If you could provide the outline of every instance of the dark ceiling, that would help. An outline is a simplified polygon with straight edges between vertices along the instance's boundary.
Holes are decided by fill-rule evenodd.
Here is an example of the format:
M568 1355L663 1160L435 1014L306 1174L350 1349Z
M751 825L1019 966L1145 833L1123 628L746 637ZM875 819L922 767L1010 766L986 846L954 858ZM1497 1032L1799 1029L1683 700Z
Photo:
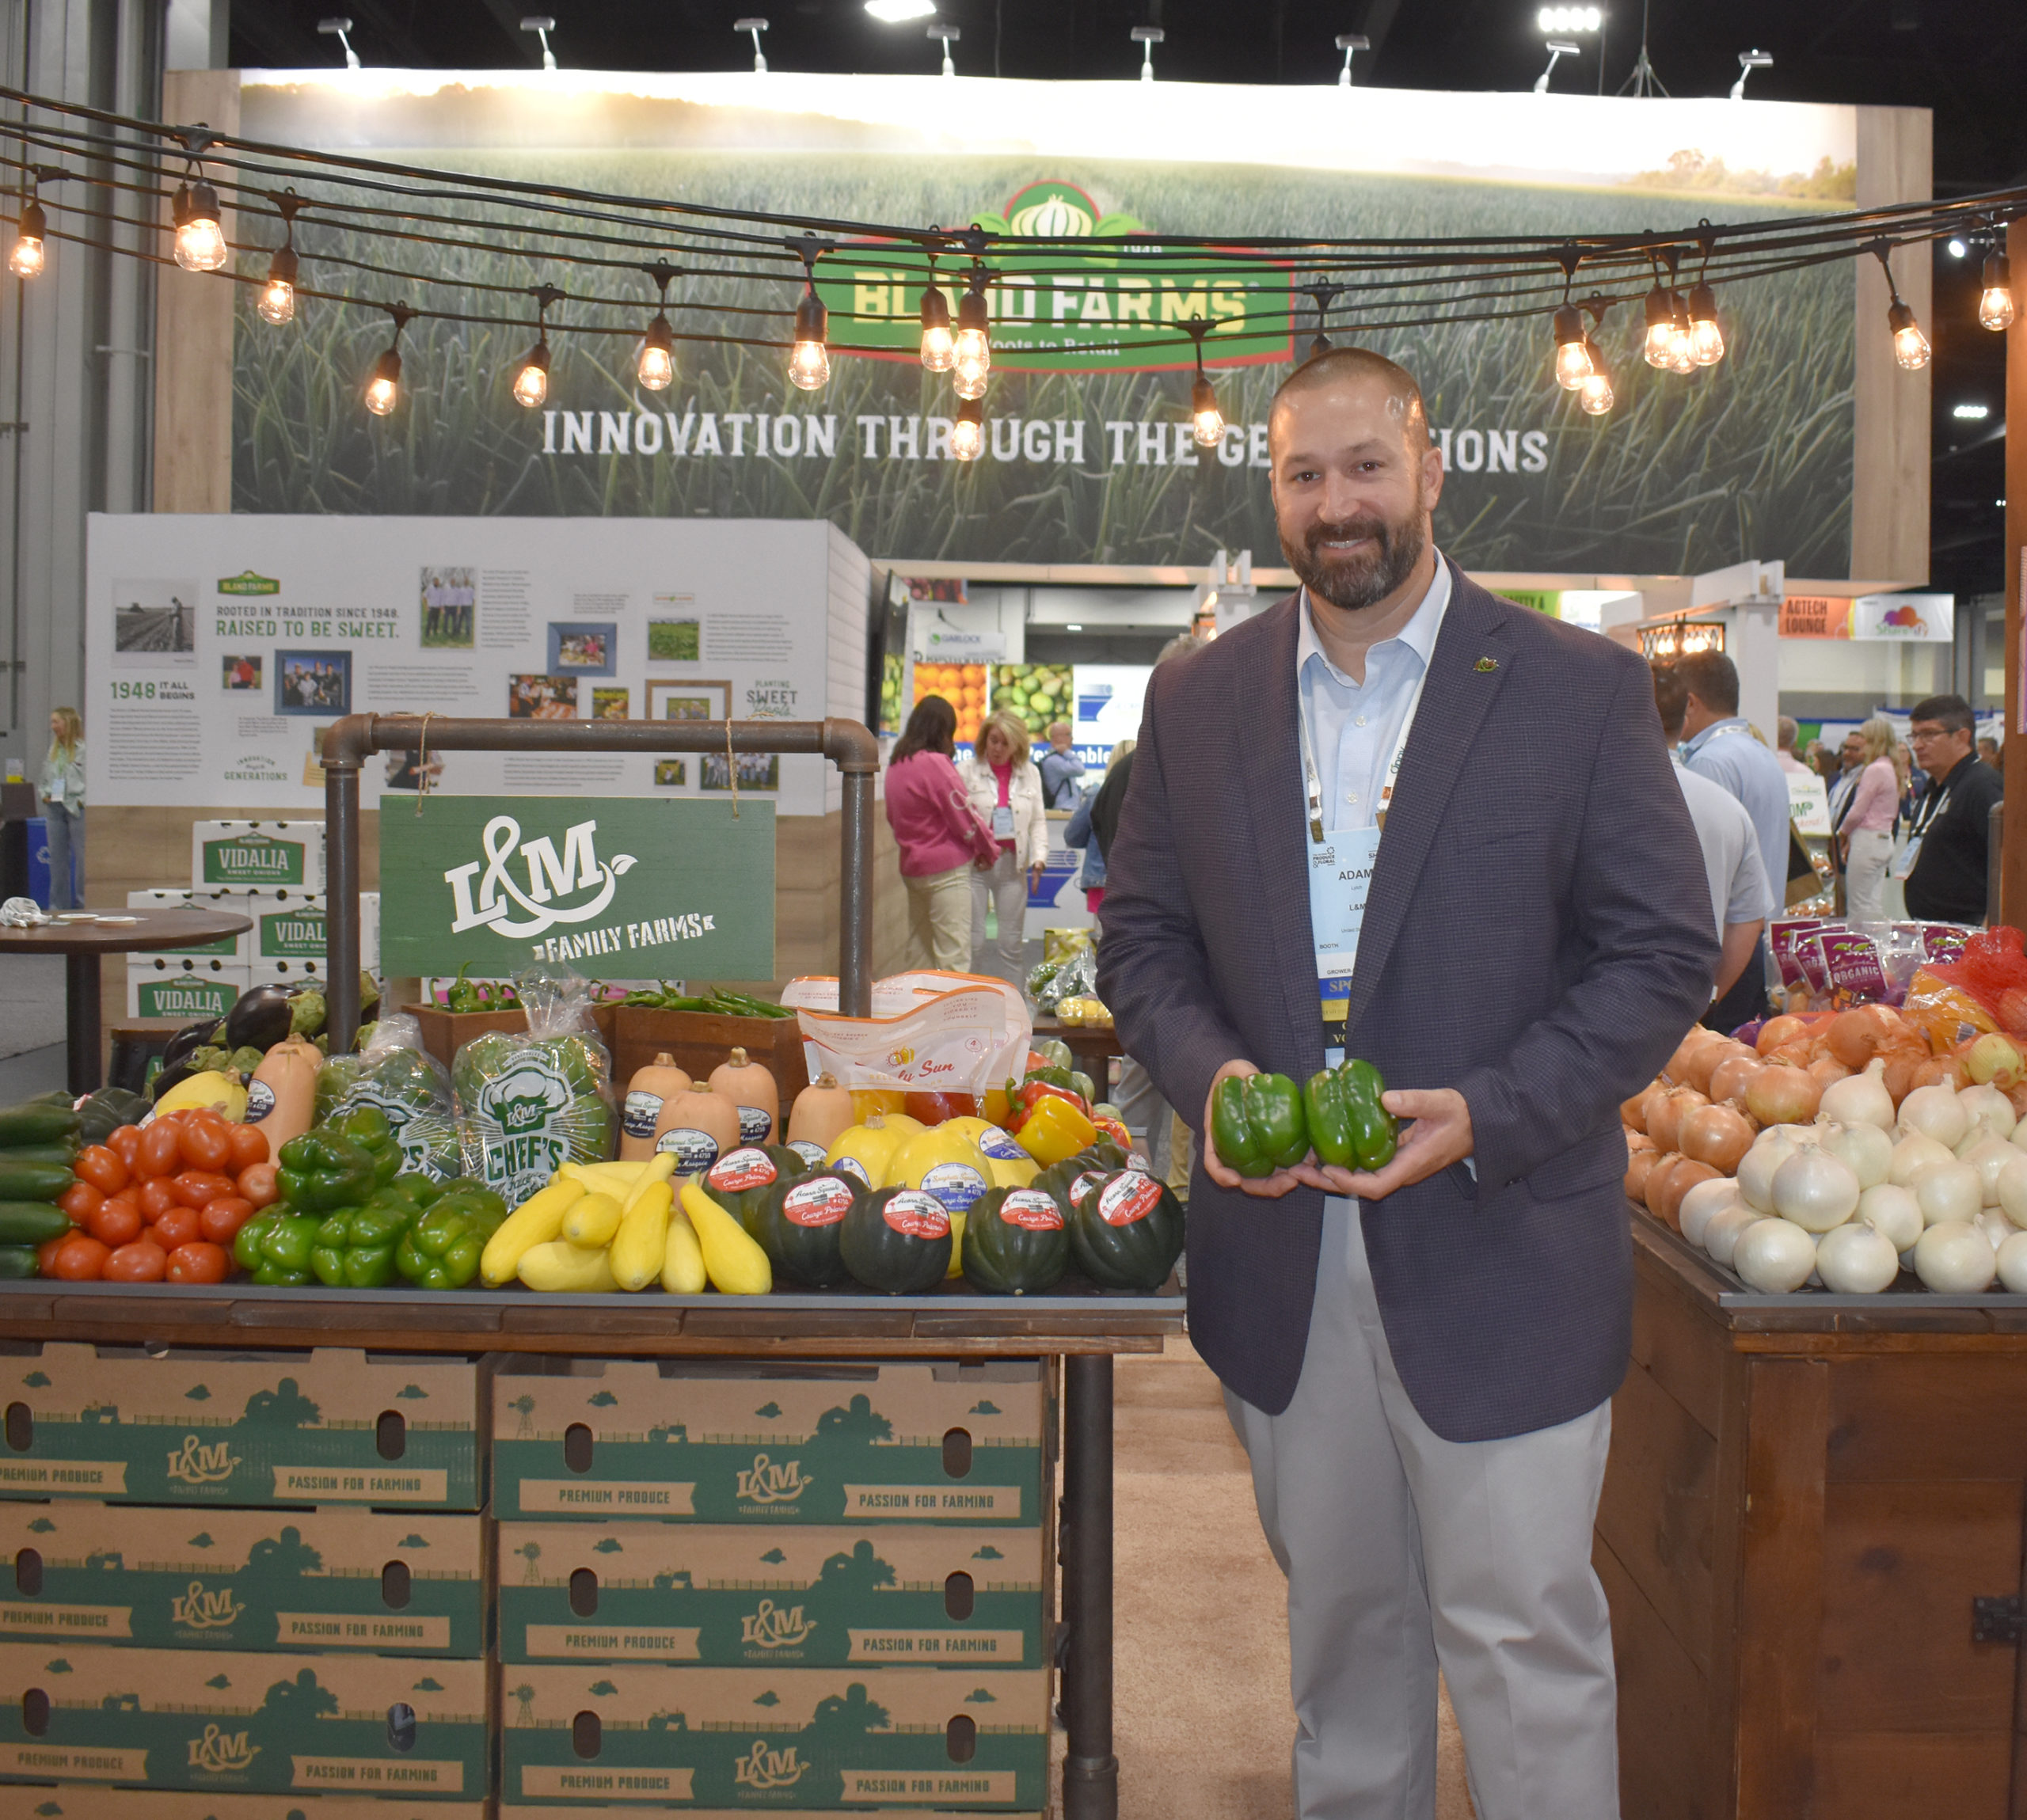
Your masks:
M1140 60L1131 28L1158 23L1167 35L1154 55L1158 77L1217 82L1312 84L1336 80L1338 32L1363 32L1374 47L1357 57L1357 81L1388 87L1509 90L1531 86L1545 61L1535 0L945 0L940 10L963 34L953 52L960 73L1040 79L1130 78ZM1934 112L1936 193L1960 196L2027 178L2027 4L2006 0L1653 0L1647 36L1652 69L1673 95L1720 95L1731 86L1743 49L1770 51L1774 66L1754 71L1747 90L1755 98L1907 105ZM941 53L919 21L888 26L867 16L861 0L749 0L746 6L705 0L546 0L558 24L552 44L563 64L606 69L736 69L750 66L750 41L732 28L746 11L767 11L766 55L778 70L935 73ZM1977 260L1937 253L1932 583L1962 594L2001 587L2004 338L1976 327ZM354 20L353 45L367 64L478 68L539 63L536 40L519 30L520 0L341 0ZM306 66L337 62L334 40L316 30L340 0L231 0L231 60L243 66ZM1557 89L1614 89L1626 79L1641 44L1640 0L1622 0L1607 10L1603 45L1557 68ZM1958 402L1987 403L1992 417L1970 425L1952 415Z

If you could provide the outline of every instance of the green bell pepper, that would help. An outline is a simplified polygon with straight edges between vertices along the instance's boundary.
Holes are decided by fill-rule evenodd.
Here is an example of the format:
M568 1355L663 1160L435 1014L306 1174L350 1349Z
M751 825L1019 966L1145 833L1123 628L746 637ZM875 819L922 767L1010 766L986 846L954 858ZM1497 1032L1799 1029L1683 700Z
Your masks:
M310 1265L318 1280L333 1287L378 1288L393 1281L396 1270L396 1252L399 1240L428 1206L441 1195L441 1186L432 1178L420 1174L399 1176L359 1206L341 1209L326 1218L318 1229Z
M276 1184L281 1199L295 1212L321 1215L363 1203L382 1182L378 1172L382 1161L375 1153L333 1127L314 1128L281 1146Z
M330 1121L325 1129L342 1134L371 1153L375 1160L375 1187L384 1187L401 1172L404 1157L401 1145L386 1114L378 1107L362 1106L350 1109Z
M402 1232L396 1248L395 1265L403 1277L425 1289L453 1290L465 1287L475 1279L484 1246L506 1218L508 1210L502 1196L474 1183L449 1189Z
M301 1286L310 1279L311 1259L321 1222L315 1214L293 1211L285 1205L276 1205L257 1214L240 1227L233 1247L235 1262L250 1274L255 1284L270 1286Z
M1211 1134L1219 1158L1243 1177L1258 1180L1302 1162L1310 1150L1310 1139L1301 1092L1291 1079L1274 1073L1227 1077L1219 1083L1212 1099Z
M1386 1085L1376 1068L1362 1058L1352 1058L1334 1070L1322 1070L1310 1077L1303 1089L1303 1105L1310 1137L1319 1159L1325 1164L1368 1172L1380 1169L1393 1159L1398 1146L1398 1122L1380 1102Z

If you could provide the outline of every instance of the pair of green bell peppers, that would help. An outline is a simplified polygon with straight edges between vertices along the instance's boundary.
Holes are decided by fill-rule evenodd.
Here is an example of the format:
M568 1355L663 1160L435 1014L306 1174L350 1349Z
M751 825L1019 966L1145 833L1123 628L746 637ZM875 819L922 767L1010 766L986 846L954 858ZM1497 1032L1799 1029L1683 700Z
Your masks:
M329 1286L360 1289L384 1287L394 1279L398 1244L420 1216L443 1194L443 1186L428 1175L400 1174L361 1205L339 1209L326 1217L317 1229L310 1266L318 1281Z
M296 1214L328 1214L341 1208L360 1205L401 1172L402 1153L383 1111L361 1106L301 1134L281 1146L276 1185L281 1200Z
M1351 1058L1337 1068L1320 1070L1300 1089L1288 1077L1269 1073L1228 1077L1219 1083L1211 1105L1211 1137L1219 1157L1244 1178L1257 1180L1301 1163L1313 1149L1323 1164L1369 1172L1385 1167L1397 1151L1398 1123L1380 1103L1386 1084L1376 1069L1362 1058Z
M475 1182L460 1182L444 1190L401 1233L394 1252L394 1264L402 1276L420 1288L454 1290L466 1287L475 1279L485 1245L506 1218L509 1210L500 1195Z

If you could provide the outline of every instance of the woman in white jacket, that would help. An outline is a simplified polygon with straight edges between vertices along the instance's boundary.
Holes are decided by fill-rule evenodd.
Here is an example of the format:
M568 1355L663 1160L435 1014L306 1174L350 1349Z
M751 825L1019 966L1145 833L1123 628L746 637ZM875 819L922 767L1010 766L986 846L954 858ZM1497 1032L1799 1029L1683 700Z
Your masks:
M978 746L959 768L972 807L991 826L998 844L998 856L991 871L972 873L973 967L1021 986L1025 915L1030 887L1040 883L1048 847L1042 779L1030 757L1030 736L1021 720L1003 711L991 715L983 724ZM985 934L987 899L996 903L998 929L996 948L988 952Z

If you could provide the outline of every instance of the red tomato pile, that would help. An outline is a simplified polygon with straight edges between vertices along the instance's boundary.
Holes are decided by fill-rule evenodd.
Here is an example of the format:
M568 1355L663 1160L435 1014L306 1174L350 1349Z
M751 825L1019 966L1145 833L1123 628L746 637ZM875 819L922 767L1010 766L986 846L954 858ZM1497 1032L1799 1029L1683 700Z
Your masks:
M124 1126L112 1132L106 1143L83 1149L70 1165L78 1180L58 1202L76 1229L40 1248L40 1274L67 1281L158 1282L209 1284L222 1282L231 1267L231 1246L241 1225L278 1197L267 1138L258 1128L230 1123L206 1108L159 1115L148 1127Z

